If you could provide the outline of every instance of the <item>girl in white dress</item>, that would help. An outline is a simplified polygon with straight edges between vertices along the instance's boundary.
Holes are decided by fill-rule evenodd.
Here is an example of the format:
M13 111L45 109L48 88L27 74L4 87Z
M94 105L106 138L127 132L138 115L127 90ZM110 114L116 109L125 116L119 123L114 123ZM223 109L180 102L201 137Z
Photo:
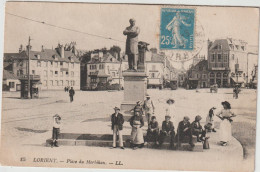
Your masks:
M225 101L220 104L222 104L224 109L222 109L220 113L215 116L217 116L222 120L220 124L220 131L219 129L220 137L220 141L222 146L226 146L227 144L231 139L232 134L231 131L231 127L232 117L235 117L234 113L231 110L231 106L229 102Z
M173 99L169 98L166 102L167 103L165 108L166 114L164 115L169 116L170 116L174 125L175 126L179 125L178 124L175 118L175 104L174 106L175 101Z

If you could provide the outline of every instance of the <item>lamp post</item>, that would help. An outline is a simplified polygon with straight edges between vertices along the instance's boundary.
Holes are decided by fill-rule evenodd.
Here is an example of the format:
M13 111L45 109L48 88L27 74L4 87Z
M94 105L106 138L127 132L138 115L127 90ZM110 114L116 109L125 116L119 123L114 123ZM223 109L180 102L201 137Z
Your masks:
M249 54L254 55L259 55L256 53L252 52L248 52L247 55L247 88L249 88L248 85L248 66L249 68L248 63L248 56Z
M31 97L32 99L31 95L31 91L30 84L31 86L30 81L30 50L31 46L30 43L31 39L29 35L28 46L28 98Z

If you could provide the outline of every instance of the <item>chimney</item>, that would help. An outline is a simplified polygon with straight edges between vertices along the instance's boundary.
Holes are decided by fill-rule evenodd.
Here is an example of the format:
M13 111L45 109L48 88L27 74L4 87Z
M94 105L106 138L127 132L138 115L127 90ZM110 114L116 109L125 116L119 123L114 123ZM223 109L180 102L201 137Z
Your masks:
M61 45L60 44L59 51L61 58L62 58L66 57L64 55L64 47L65 46Z
M23 45L21 44L19 49L19 53L21 53L23 50Z
M44 52L44 46L42 44L41 49L41 51Z

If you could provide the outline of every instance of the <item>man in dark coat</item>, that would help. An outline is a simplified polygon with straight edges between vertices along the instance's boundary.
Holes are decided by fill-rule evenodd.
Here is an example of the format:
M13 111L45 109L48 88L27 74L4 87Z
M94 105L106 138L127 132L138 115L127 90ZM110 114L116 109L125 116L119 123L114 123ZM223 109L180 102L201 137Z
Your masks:
M70 102L73 102L73 98L75 94L75 92L72 86L70 90L69 89Z
M184 137L188 137L189 138L189 142L192 146L192 137L190 127L189 117L187 116L185 116L183 120L184 121L179 122L177 133L178 140L178 144L180 144L177 146L180 146L184 139Z
M200 119L201 121L202 117L198 115L198 116L195 117L195 121L193 123L192 121L191 127L191 131L192 135L198 136L197 137L197 141L199 142L203 141L206 134L206 133L202 128L201 124L200 123Z
M124 119L123 115L120 112L119 114L120 109L117 107L114 108L115 112L115 113L112 114L111 118L112 128L111 128L113 131L113 148L117 148L116 147L117 133L119 137L119 147L120 145L121 149L124 149L123 144L123 139L122 134Z
M162 129L160 133L159 143L160 147L163 143L166 137L170 137L170 148L174 148L174 140L175 134L173 122L171 121L170 120L171 117L168 115L165 116L165 121L163 121L162 125Z

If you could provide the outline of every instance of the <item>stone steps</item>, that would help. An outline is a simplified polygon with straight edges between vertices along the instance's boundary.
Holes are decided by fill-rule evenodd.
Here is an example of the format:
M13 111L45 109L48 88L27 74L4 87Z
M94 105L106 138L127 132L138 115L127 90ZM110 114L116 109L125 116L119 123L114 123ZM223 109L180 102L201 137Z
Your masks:
M112 147L112 145L113 135L109 134L87 134L67 133L61 133L58 141L58 145L63 146L86 146L107 147ZM178 150L187 151L203 152L203 148L202 143L196 143L196 137L193 137L194 143L195 143L195 147L191 148L187 141L187 140L178 147ZM153 142L149 142L143 147L146 148L165 149L169 149L170 145L170 143L169 145L170 140L166 138L164 143L162 144L160 148L156 147ZM124 147L129 148L131 147L130 140L131 136L129 135L123 135L123 141ZM52 140L53 139L47 139L46 141L46 145L47 147L51 146Z

